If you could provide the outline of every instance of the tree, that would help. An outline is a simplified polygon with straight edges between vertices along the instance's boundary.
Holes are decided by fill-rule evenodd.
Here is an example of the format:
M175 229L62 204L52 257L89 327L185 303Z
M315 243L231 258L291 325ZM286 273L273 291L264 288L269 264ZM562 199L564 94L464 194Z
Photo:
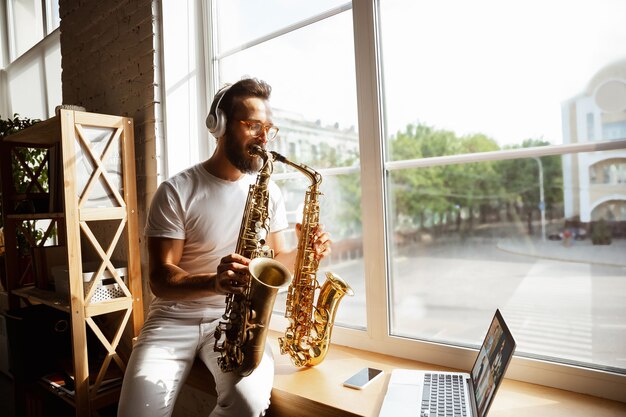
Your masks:
M396 171L391 172L390 191L392 216L397 227L433 227L446 230L452 223L457 232L469 233L474 230L475 222L484 223L501 220L500 212L505 212L508 220L525 219L532 234L532 220L539 209L539 180L538 161L532 157L512 160L446 165ZM499 150L499 145L489 137L480 133L458 137L452 131L436 130L428 125L408 125L404 132L399 132L389 142L390 160L406 160L449 155L491 152ZM562 202L562 175L561 160L559 156L540 157L543 170L544 201L548 209ZM550 143L540 139L526 139L522 144L506 147L512 149L545 146Z
M512 212L508 212L510 217L517 216L526 219L528 233L533 234L532 221L536 214L540 212L540 203L539 162L543 171L543 184L545 209L549 210L563 202L563 189L562 160L560 156L544 156L536 159L528 158L500 162L501 167L506 183L509 187L509 198L507 202ZM514 149L546 146L550 143L542 139L525 139L521 145L508 146L507 149Z
M440 222L445 227L450 218L454 217L457 231L461 228L463 210L468 212L468 227L471 231L475 211L483 214L483 219L495 200L497 201L502 188L493 164L488 161L477 164L449 165L410 170L394 171L392 175L394 215L396 219L409 217L415 219L414 223L422 227ZM497 142L483 134L469 135L459 138L452 131L436 130L431 127L420 124L407 126L406 131L398 133L390 142L390 154L392 160L401 160L469 153L487 152L499 149Z

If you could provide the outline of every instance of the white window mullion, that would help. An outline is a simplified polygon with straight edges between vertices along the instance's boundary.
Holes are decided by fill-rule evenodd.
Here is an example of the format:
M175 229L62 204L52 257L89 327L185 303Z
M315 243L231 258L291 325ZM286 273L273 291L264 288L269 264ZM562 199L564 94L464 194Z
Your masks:
M13 5L11 1L6 1L8 2L4 2L6 7L4 11L6 20L6 31L8 51L8 61L6 62L11 62L17 58L18 54L17 48L16 33L15 23L13 18L14 14L14 9Z
M384 220L383 153L383 130L380 87L380 79L378 67L377 14L377 4L373 1L354 1L353 6L353 18L358 109L362 197L361 204L363 226L363 245L365 268L367 325L369 337L377 341L384 339L388 333L388 322L385 224Z
M42 27L42 32L45 37L48 33L49 20L48 13L49 9L46 0L41 0L41 18L40 22Z
M217 25L216 0L212 0L207 2L201 2L203 21L203 40L205 47L205 80L207 99L207 112L213 97L219 88L219 75L218 58Z

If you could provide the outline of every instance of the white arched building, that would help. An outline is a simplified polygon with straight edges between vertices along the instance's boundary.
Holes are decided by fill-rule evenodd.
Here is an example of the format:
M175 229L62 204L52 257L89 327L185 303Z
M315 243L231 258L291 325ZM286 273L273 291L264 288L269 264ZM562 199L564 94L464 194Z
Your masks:
M563 155L564 195L564 203L565 217L569 219L579 215L581 222L588 223L604 219L611 222L626 221L626 149ZM593 141L600 141L626 139L626 59L607 66L601 70L592 78L584 92L562 104L564 143L583 143Z

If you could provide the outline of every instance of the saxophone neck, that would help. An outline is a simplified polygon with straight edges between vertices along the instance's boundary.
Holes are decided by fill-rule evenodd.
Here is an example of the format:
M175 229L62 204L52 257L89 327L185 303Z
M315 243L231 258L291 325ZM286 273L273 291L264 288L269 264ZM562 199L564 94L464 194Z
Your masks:
M317 187L321 184L322 180L321 174L312 168L302 163L296 163L291 161L282 155L274 151L270 151L271 155L272 155L274 160L285 164L294 168L302 173L307 176L310 180L313 186Z

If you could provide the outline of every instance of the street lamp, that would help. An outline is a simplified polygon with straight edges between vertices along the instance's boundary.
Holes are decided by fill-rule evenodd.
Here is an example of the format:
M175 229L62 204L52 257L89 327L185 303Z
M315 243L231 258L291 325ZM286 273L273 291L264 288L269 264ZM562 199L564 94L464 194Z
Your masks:
M543 168L541 160L537 156L532 158L537 162L539 171L539 176L540 198L539 207L541 215L541 223L542 237L542 241L546 241L545 215L545 210L544 189Z

